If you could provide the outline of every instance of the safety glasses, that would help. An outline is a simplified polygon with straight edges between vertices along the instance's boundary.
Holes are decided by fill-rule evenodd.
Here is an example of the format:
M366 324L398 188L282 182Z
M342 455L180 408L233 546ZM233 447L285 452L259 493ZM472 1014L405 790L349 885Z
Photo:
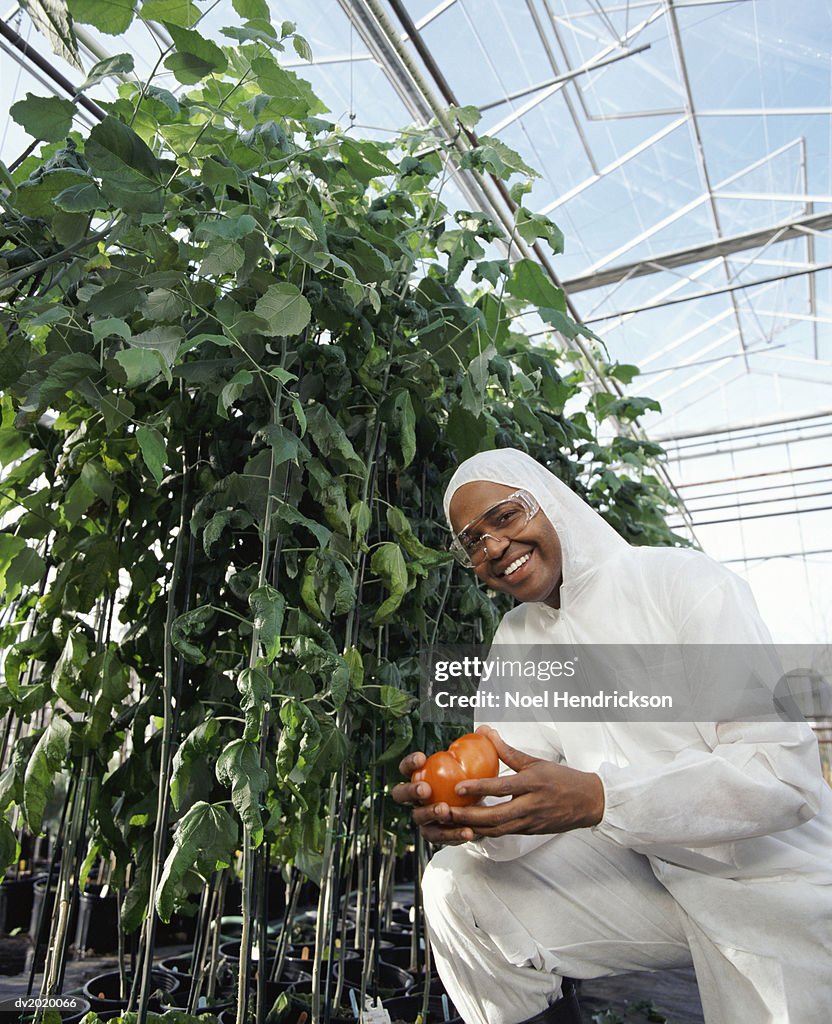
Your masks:
M469 523L453 537L449 549L460 564L469 568L476 567L488 557L487 540L513 540L520 534L540 509L538 502L531 493L523 489L519 489L504 499L494 504Z

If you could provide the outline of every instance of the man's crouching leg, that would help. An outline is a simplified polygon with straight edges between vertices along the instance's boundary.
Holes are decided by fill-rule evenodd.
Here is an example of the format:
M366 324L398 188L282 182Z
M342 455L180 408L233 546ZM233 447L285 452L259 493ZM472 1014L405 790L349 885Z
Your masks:
M466 1024L581 1024L573 990L561 992L562 978L553 971L553 959L506 904L495 896L488 876L499 870L502 882L516 870L511 862L496 863L486 860L468 846L442 848L431 860L423 877L422 890L432 952L441 979Z

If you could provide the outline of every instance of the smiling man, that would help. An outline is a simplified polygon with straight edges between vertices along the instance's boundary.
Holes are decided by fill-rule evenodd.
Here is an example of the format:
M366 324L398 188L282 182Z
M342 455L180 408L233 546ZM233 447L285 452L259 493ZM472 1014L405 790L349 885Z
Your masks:
M473 481L460 487L454 494L450 504L451 522L467 524L454 535L454 549L462 554L461 560L471 566L482 581L492 589L509 593L521 602L542 602L556 608L560 608L561 562L561 547L556 531L545 515L539 515L540 507L534 496L524 489L515 490L509 486L485 481Z
M580 1010L563 980L694 964L707 1024L828 1024L832 1007L832 794L821 778L816 740L807 724L791 722L574 722L550 720L503 722L497 732L482 718L504 766L498 778L459 783L455 791L483 799L472 807L435 803L425 781L400 783L392 793L397 802L417 805L412 815L427 840L444 846L432 859L423 878L424 904L439 974L467 1024L580 1024ZM724 679L725 645L767 646L771 641L744 583L698 551L632 547L556 477L521 451L502 450L476 455L456 470L445 502L456 555L488 588L511 594L517 602L498 627L494 645L598 644L695 645L706 681ZM399 765L405 777L425 764L425 753L415 751Z

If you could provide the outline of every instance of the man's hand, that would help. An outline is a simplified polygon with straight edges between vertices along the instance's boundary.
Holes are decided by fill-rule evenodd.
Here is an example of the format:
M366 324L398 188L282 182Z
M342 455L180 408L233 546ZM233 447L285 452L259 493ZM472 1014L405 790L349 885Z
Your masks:
M604 811L604 790L599 776L531 756L507 745L495 730L483 725L479 730L487 733L503 763L517 773L492 779L470 780L458 784L456 790L460 795L512 797L494 806L449 807L446 803L430 804L430 786L423 782L398 784L391 792L396 802L418 804L412 817L427 841L447 845L455 845L485 836L552 834L594 825L601 821ZM425 764L426 756L421 751L405 756L400 765L401 773L408 776Z
M504 775L494 779L467 780L457 785L456 792L461 795L511 797L507 801L491 806L449 807L438 805L447 812L436 816L445 824L468 830L476 837L494 837L513 834L522 835L553 834L598 824L603 816L605 804L603 785L598 775L574 769L526 754L506 744L495 730L483 725L478 731L486 732L496 749L501 761L514 771L515 775Z
M432 843L443 845L459 845L473 839L474 835L471 829L444 824L440 815L446 815L449 809L446 803L431 804L431 786L424 781L417 783L401 783L395 786L391 792L393 799L400 804L417 804L413 812L413 822L419 826L423 838ZM409 777L424 765L428 757L422 752L413 752L405 757L400 763L399 768L401 774Z

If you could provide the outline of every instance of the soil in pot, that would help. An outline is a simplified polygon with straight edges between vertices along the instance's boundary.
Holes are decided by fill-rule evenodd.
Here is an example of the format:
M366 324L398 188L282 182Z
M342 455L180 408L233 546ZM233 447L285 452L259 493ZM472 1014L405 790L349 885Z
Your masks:
M126 1000L120 996L119 971L112 971L94 977L83 986L84 996L88 998L94 1010L120 1010L126 1005ZM154 967L151 972L151 980L153 992L149 1001L149 1008L158 1013L162 1005L161 993L174 997L180 991L180 980L174 973ZM128 990L132 982L132 977L128 972L126 979Z

